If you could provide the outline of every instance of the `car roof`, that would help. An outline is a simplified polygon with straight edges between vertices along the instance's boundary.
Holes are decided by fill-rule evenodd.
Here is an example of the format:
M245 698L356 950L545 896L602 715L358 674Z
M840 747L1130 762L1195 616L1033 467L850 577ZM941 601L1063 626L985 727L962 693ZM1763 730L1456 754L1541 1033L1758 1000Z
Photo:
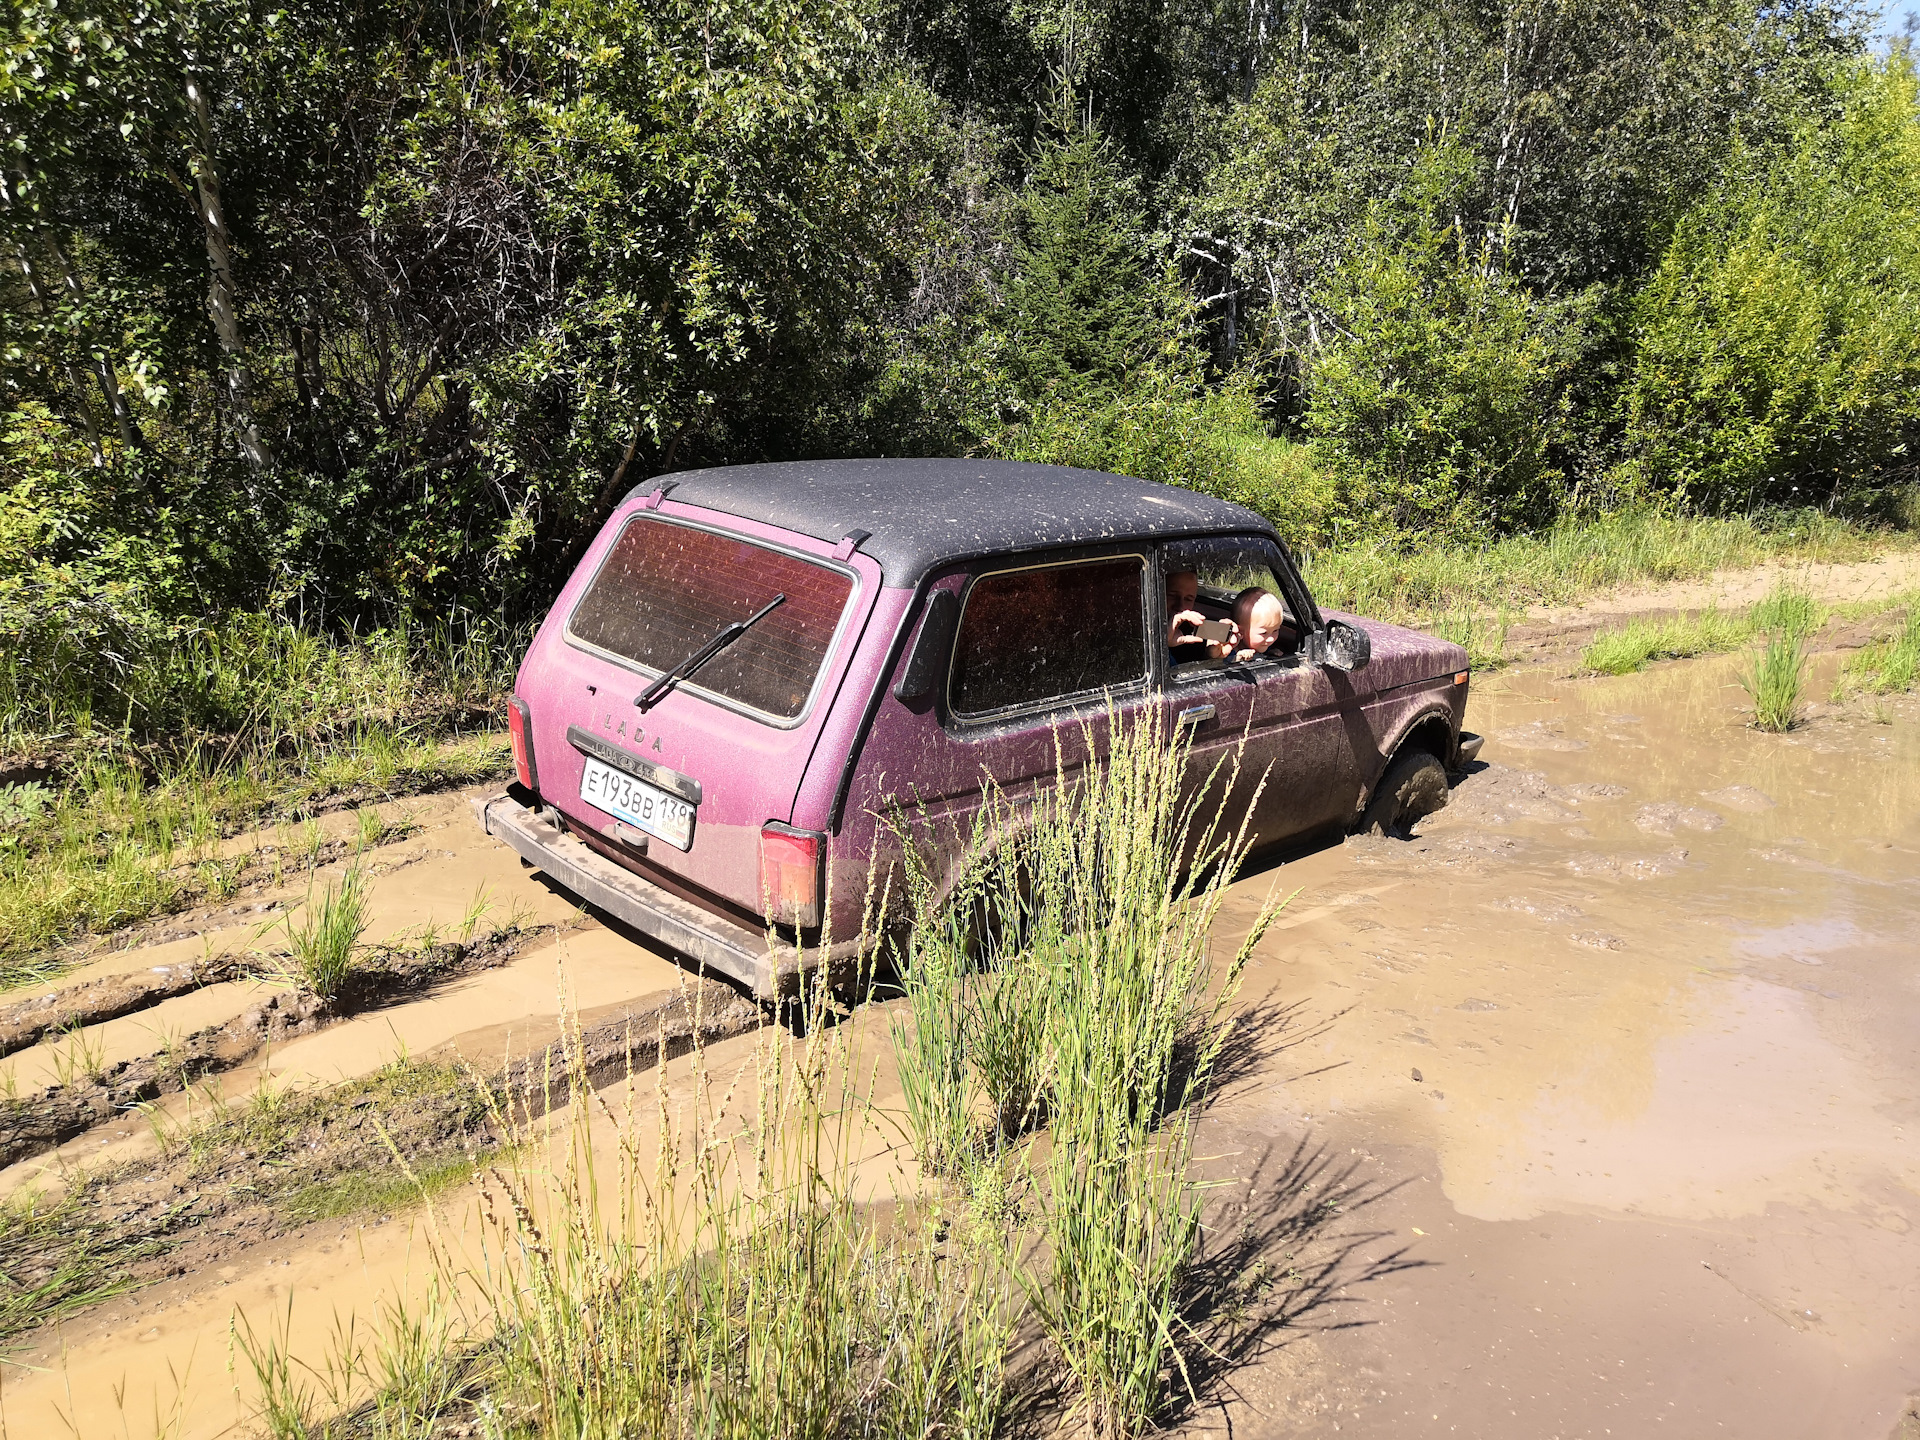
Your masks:
M628 498L670 484L672 500L776 526L823 541L836 542L858 529L870 532L859 548L879 563L890 585L915 585L929 570L945 562L992 554L1115 540L1252 531L1273 536L1271 523L1244 507L1177 486L1089 470L1029 463L970 459L842 459L733 466L681 472L644 481Z

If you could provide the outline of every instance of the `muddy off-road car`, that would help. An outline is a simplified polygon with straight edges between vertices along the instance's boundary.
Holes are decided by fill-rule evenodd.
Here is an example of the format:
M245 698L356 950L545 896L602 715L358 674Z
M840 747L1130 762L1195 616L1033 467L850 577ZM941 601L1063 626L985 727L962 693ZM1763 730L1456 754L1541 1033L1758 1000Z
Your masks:
M1102 748L1111 723L1162 710L1167 731L1188 737L1196 784L1243 742L1242 774L1267 776L1252 822L1263 847L1356 828L1389 829L1446 802L1446 769L1462 763L1468 659L1458 646L1398 627L1319 610L1270 524L1240 506L1167 485L1061 467L965 460L864 460L716 468L645 481L612 514L542 625L522 664L508 715L518 783L477 805L482 824L560 886L677 952L772 997L804 956L826 960L859 930L870 866L902 804L935 821L932 832L964 837L989 781L1011 799ZM1277 598L1243 634L1228 629L1237 599L1257 587ZM1262 654L1245 646L1261 628L1275 638Z

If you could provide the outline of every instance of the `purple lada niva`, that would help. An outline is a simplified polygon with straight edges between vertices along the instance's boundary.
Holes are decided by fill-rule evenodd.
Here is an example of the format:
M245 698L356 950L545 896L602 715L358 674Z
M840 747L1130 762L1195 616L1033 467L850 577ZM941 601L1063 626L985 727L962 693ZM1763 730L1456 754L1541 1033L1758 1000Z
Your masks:
M1103 746L1110 723L1160 710L1169 730L1189 735L1197 780L1244 738L1243 774L1268 776L1252 820L1261 846L1396 825L1446 802L1445 769L1469 760L1479 741L1460 732L1469 679L1462 648L1410 630L1319 609L1270 523L1244 508L1180 488L1078 469L972 460L863 460L756 465L689 472L644 482L615 510L554 605L525 656L508 712L518 783L476 805L483 825L564 889L672 950L772 998L795 971L795 955L831 959L859 929L870 867L901 805L941 822L933 831L964 837L989 781L1011 799ZM1277 642L1255 659L1206 659L1206 645L1169 646L1169 585L1216 623L1248 587L1268 589L1285 611Z

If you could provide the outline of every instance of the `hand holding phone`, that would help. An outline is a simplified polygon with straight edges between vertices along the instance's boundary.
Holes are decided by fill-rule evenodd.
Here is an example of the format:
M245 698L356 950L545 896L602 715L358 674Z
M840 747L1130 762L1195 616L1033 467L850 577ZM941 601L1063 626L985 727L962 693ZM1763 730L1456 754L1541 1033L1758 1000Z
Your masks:
M1198 637L1211 645L1227 641L1234 631L1233 622L1226 620L1207 620L1197 626L1195 632Z

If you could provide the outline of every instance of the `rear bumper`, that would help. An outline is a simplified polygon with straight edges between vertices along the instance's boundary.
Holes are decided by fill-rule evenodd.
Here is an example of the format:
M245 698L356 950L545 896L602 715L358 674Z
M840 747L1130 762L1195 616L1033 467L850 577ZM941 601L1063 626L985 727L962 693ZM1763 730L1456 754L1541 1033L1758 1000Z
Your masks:
M825 963L833 967L858 957L859 940L801 950L769 940L768 933L744 927L701 908L615 864L504 792L471 801L484 831L508 843L521 857L580 899L612 915L706 970L719 972L747 986L758 999L773 999L793 989L800 975Z

